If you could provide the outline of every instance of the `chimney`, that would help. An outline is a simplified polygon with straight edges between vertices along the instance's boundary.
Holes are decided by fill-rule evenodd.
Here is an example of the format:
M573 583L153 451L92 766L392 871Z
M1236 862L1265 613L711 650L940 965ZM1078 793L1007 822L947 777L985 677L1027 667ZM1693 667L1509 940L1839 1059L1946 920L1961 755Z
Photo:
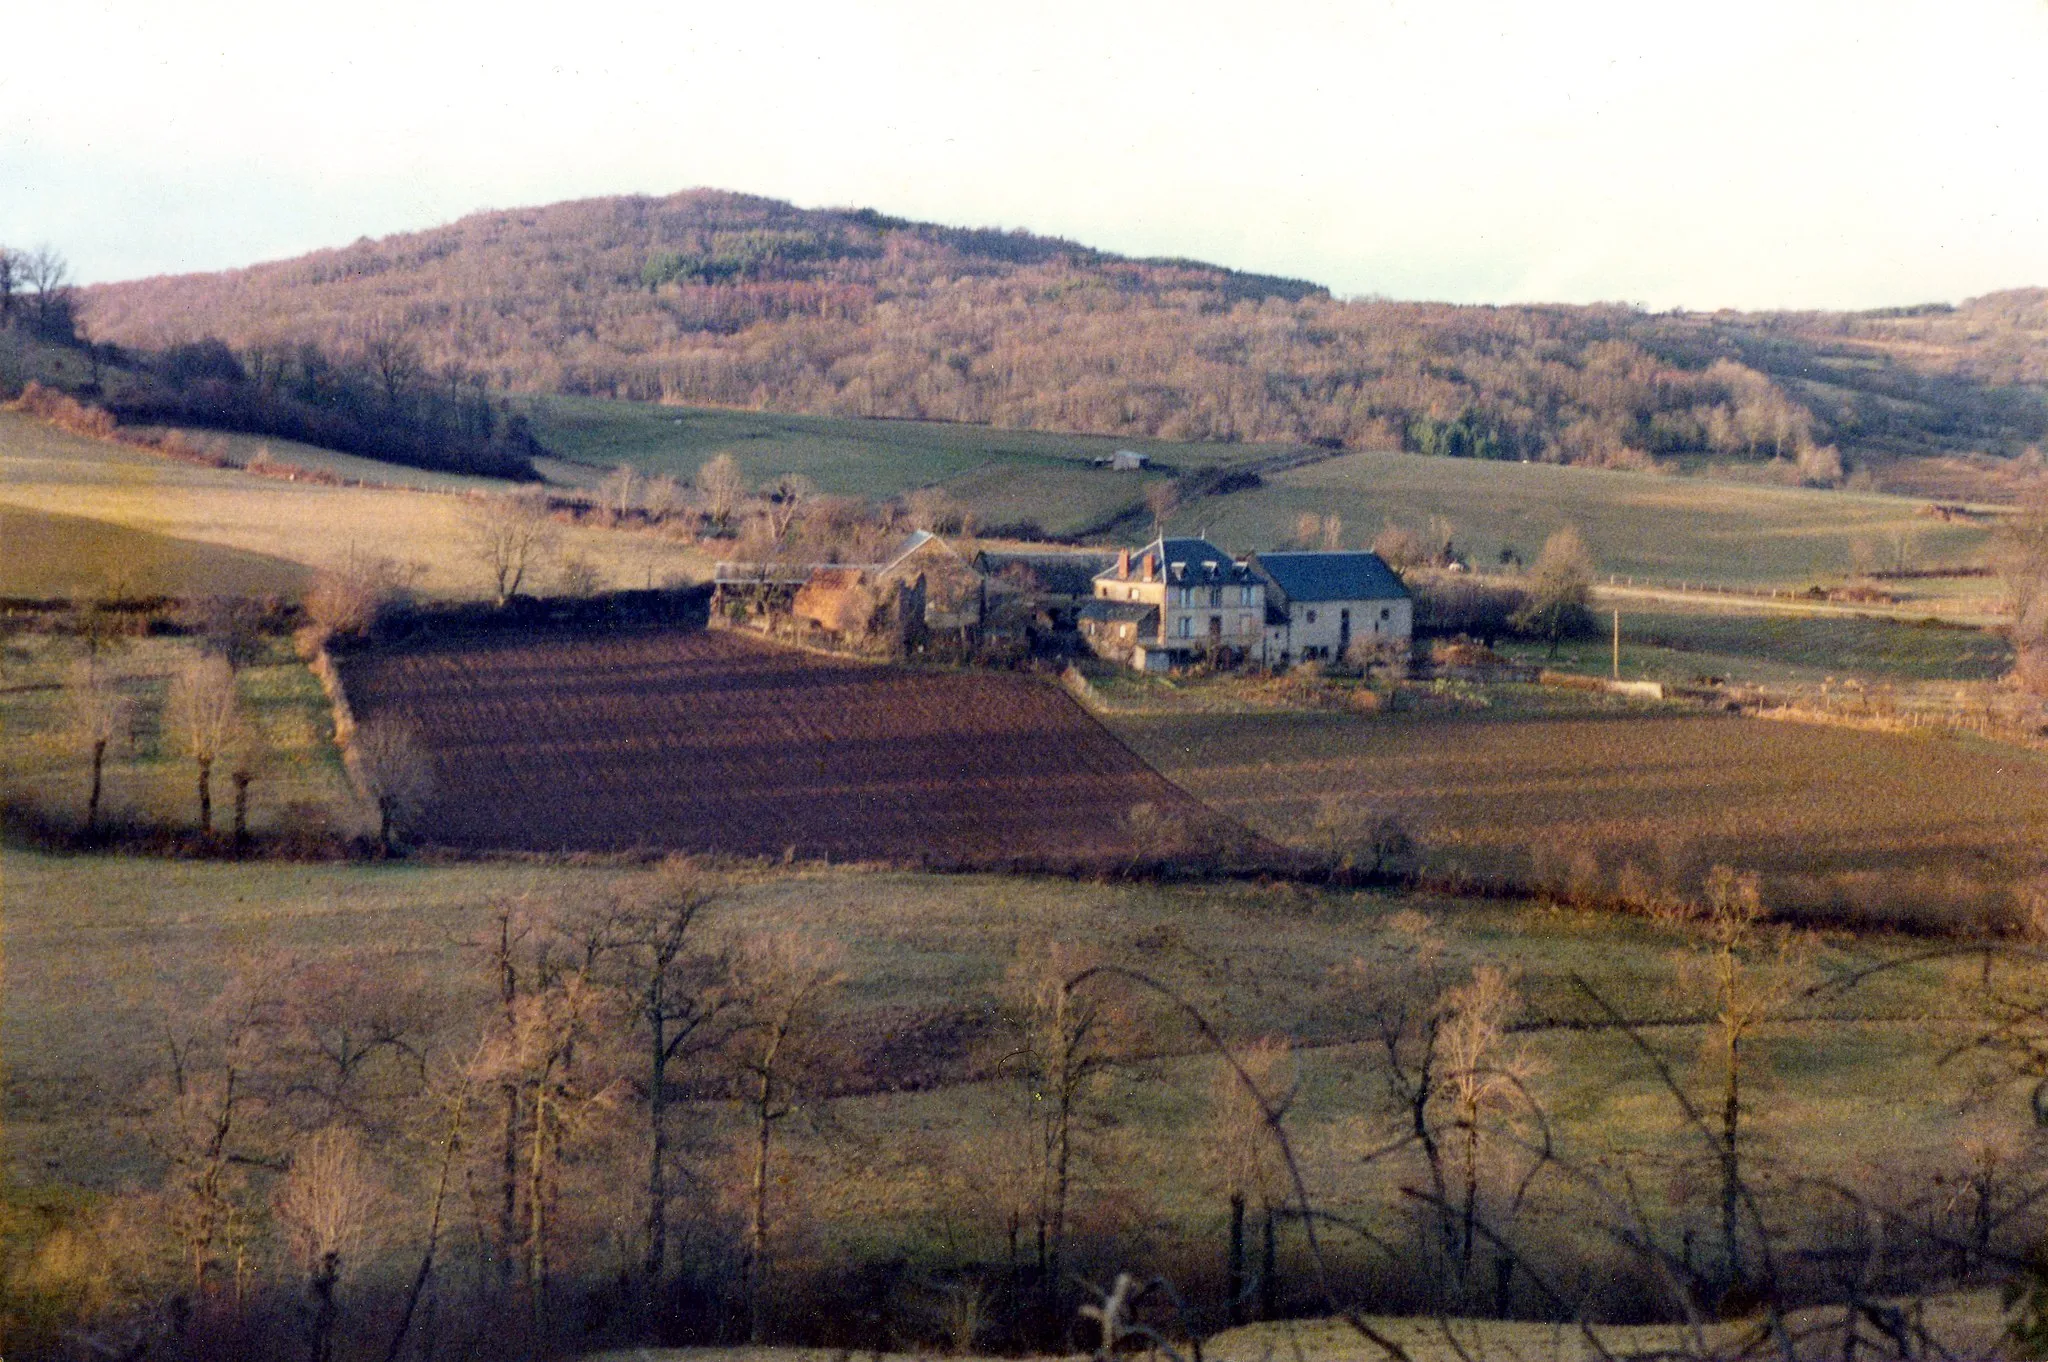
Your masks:
M1143 579L1147 582L1154 581L1156 560L1153 554L1147 553L1143 560Z
M1130 552L1128 548L1123 548L1119 550L1117 565L1117 574L1119 579L1128 579L1130 575Z

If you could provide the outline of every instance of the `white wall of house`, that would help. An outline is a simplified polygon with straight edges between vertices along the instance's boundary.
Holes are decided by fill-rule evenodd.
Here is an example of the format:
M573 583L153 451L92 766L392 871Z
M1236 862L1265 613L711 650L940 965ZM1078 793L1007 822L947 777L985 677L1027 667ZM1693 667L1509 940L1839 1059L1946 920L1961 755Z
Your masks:
M1412 600L1403 598L1375 600L1292 602L1289 608L1289 619L1281 649L1291 661L1340 659L1347 644L1376 639L1405 642L1412 637Z

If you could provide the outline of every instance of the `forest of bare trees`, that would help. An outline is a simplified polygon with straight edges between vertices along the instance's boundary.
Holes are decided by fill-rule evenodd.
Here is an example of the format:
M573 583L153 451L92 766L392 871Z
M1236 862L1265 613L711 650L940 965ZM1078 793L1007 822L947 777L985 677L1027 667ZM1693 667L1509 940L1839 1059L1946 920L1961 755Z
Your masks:
M1202 440L1307 442L1474 457L1632 466L1690 456L1779 462L1807 482L1830 484L1846 472L1837 447L1849 441L1907 453L1977 446L2014 454L2048 432L2038 298L2020 293L1981 300L1962 315L1649 315L1617 305L1481 307L1334 299L1313 286L1186 262L1131 261L1025 233L968 232L698 190L666 199L605 199L478 215L444 228L234 272L102 286L84 295L96 328L127 343L154 347L214 335L245 351L308 342L341 347L368 330L398 330L430 372L453 364L505 388L841 415L901 417Z

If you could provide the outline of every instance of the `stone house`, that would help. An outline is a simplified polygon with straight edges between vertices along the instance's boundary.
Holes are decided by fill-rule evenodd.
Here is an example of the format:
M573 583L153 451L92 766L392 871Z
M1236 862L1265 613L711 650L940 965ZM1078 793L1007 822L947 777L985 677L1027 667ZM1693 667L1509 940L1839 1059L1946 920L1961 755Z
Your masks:
M1246 567L1263 582L1266 613L1259 660L1272 667L1301 662L1342 660L1354 642L1369 641L1405 648L1413 636L1413 599L1399 578L1377 554L1366 552L1258 552L1249 556Z
M1162 537L1139 551L1121 551L1114 565L1095 575L1093 599L1080 610L1078 624L1083 637L1095 651L1141 670L1162 671L1204 660L1232 663L1257 654L1264 644L1265 588L1263 581L1225 551L1203 538Z

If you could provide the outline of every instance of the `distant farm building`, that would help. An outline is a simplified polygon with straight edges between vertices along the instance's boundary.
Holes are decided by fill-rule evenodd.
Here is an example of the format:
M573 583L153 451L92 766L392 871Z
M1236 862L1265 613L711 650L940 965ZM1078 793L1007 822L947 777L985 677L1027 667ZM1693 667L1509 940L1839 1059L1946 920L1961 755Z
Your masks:
M1108 468L1113 471L1128 472L1145 470L1150 464L1149 456L1140 452L1126 449L1117 451L1106 457L1098 457L1093 460L1095 466Z
M1124 551L1092 580L1093 598L1078 611L1078 632L1094 652L1142 671L1166 671L1200 661L1227 664L1250 661L1269 666L1344 658L1355 642L1404 648L1412 638L1413 602L1400 580L1377 555L1366 552L1291 552L1254 554L1241 562L1206 539L1162 538L1141 549Z
M822 641L838 646L900 650L913 647L934 633L970 636L983 629L988 611L988 584L983 574L940 537L919 530L896 543L884 561L864 564L757 561L723 561L714 565L712 617L720 625L772 632L791 630L821 635Z

